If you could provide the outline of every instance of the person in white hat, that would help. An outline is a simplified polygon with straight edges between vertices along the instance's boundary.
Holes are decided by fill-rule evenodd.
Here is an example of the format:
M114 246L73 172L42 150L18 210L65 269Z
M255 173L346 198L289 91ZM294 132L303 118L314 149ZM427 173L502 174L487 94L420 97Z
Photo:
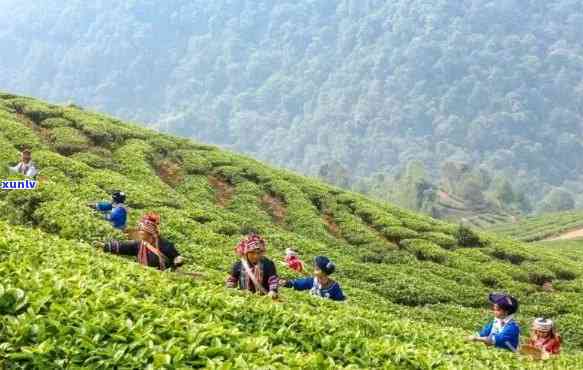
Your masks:
M543 353L553 354L557 354L560 352L561 340L560 336L557 332L553 321L545 318L538 318L533 321L531 329L531 335L528 342L528 346L537 349Z

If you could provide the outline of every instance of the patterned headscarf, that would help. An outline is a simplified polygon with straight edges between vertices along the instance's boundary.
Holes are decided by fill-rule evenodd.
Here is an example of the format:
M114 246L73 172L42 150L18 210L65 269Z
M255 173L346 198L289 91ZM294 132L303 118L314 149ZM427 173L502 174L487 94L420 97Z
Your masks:
M538 318L534 320L533 325L533 329L538 331L545 332L552 332L554 328L554 323L552 320L543 318Z
M140 247L138 253L138 262L144 265L148 265L148 251L155 254L159 260L159 265L161 270L165 270L165 257L159 249L160 229L160 215L156 213L151 212L144 215L138 224L138 230L149 234L154 240L154 244L152 245L144 241L140 241Z
M298 256L297 251L296 253L293 249L289 248L286 248L285 253L287 257L296 257Z
M160 236L160 215L156 213L152 212L145 214L142 218L138 223L138 230L143 231L150 235L155 241L155 246L158 247L158 243Z
M266 243L264 239L260 236L254 233L249 235L238 243L235 249L235 253L239 256L244 256L248 253L252 251L256 251L265 252L266 250Z

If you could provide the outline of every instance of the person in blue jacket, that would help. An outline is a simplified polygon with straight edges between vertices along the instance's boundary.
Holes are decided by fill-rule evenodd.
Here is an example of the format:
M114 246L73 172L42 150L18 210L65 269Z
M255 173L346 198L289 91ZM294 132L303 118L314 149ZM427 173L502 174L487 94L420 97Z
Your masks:
M343 293L339 283L330 278L330 276L335 270L335 264L328 258L324 256L317 256L314 261L315 266L314 271L314 276L310 277L292 280L282 280L280 284L285 287L301 291L305 290L309 290L312 295L337 301L344 301L346 298Z
M488 345L498 348L517 352L519 344L520 329L518 323L515 321L514 316L518 309L518 301L513 297L509 295L500 293L490 293L489 300L492 305L492 310L494 314L494 320L485 325L481 332L476 336L471 336L467 339L471 341L482 342Z
M125 204L126 197L125 193L119 191L115 191L112 195L112 201L110 202L105 201L96 203L89 204L90 207L104 214L106 220L110 222L114 228L122 230L126 229L127 219L127 210Z

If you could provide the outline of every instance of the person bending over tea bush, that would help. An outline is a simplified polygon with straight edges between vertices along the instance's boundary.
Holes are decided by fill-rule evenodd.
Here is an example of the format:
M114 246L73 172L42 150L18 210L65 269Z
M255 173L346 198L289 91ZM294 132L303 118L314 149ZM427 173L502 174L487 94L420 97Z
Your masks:
M266 243L264 239L256 234L250 234L236 246L235 251L240 258L233 266L227 281L227 287L232 288L238 287L242 290L247 290L255 293L266 294L275 299L278 294L278 279L275 264L269 259L265 257L266 249Z
M498 293L490 293L489 300L492 305L492 310L494 315L494 319L491 323L486 324L478 336L472 336L468 337L469 341L483 342L487 345L492 345L499 348L516 352L519 345L519 341L520 329L518 324L514 319L514 315L518 309L518 301L510 295Z
M114 228L122 230L126 229L127 217L127 210L125 204L126 197L125 193L118 191L112 193L112 201L110 202L104 201L96 203L92 203L88 204L88 206L104 214L106 220L110 222Z
M104 244L103 248L105 252L122 255L136 256L139 263L143 265L157 268L163 270L168 268L175 269L181 266L185 262L182 258L173 243L161 237L160 232L160 216L155 213L148 213L139 221L135 234L136 240L124 241L112 240Z
M286 281L287 280L282 279L280 284L285 287L301 291L306 290L310 290L310 294L320 297L338 301L343 301L346 299L338 282L335 281L329 277L335 270L335 264L328 258L324 256L317 256L314 261L314 276L312 277Z
M290 248L287 248L285 252L286 254L284 260L287 267L299 273L304 273L304 264L300 259L298 255L295 251Z
M8 167L10 171L16 173L29 177L35 177L38 172L32 160L32 154L30 150L26 149L21 152L21 161L16 165L12 167Z

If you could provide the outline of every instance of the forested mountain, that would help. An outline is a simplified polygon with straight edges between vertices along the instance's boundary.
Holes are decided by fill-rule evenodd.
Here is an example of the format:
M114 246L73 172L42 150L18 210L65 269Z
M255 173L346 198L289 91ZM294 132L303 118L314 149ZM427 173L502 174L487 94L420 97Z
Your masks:
M433 0L309 0L269 1L261 0L79 1L48 0L31 2L5 0L0 3L0 87L58 101L72 100L131 119L146 121L162 129L243 151L264 160L315 175L337 163L348 178L339 180L349 187L363 181L362 191L381 184L372 175L395 176L412 160L423 162L431 179L436 180L444 161L460 161L511 180L512 191L527 194L538 210L555 209L539 203L543 198L572 197L581 205L583 104L583 2L575 0Z

